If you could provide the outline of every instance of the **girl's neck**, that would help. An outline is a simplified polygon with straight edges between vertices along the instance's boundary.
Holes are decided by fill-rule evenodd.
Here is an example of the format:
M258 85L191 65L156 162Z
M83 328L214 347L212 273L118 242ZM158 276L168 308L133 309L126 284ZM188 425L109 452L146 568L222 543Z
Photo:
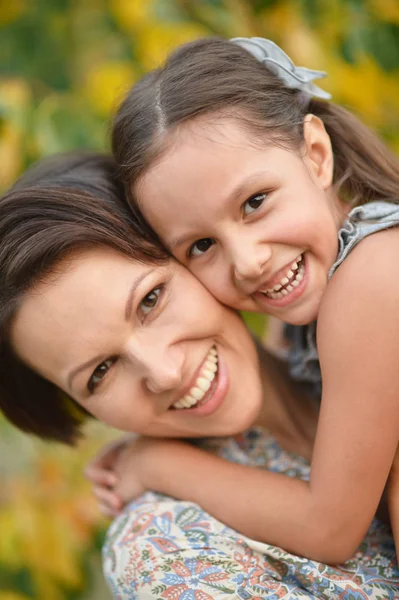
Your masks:
M290 378L286 364L268 352L258 343L258 352L260 363L264 401L262 410L257 420L256 424L270 431L284 449L302 456L311 460L316 431L318 414L318 407L304 391L302 386Z

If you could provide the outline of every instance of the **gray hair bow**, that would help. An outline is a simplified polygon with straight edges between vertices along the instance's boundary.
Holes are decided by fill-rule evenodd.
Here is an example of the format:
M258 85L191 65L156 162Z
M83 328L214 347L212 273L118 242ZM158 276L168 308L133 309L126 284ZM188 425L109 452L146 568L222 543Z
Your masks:
M312 83L313 80L325 77L327 73L323 71L312 70L304 67L297 67L285 52L276 44L270 40L258 37L244 38L232 38L230 41L242 47L249 52L258 60L262 63L290 88L297 89L313 97L327 100L331 99L331 95Z

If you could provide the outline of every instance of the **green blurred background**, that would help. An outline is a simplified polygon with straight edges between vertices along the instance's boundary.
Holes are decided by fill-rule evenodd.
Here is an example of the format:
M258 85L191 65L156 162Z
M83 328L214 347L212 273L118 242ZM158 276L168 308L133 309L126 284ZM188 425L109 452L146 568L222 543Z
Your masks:
M75 148L108 149L109 117L129 86L147 70L158 65L172 48L184 42L207 35L236 36L264 36L273 39L299 64L328 71L329 77L322 84L335 100L353 110L384 137L395 151L399 152L399 0L0 0L0 191L6 189L24 168L42 156ZM82 466L103 441L115 435L99 425L90 426L87 440L77 449L49 446L21 435L0 419L0 600L60 600L109 598L100 570L99 550L106 523L100 516L90 492L81 475Z

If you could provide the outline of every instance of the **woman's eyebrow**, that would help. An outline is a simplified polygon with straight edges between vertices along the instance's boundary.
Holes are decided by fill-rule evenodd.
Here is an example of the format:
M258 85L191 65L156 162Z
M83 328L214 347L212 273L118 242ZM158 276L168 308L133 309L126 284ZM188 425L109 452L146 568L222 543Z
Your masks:
M70 391L72 391L72 383L74 378L81 372L87 369L88 367L98 365L106 359L106 356L100 355L89 360L75 368L68 374L67 379L67 385Z
M124 317L127 322L131 317L131 315L134 297L136 290L143 280L153 273L157 269L153 268L137 277L130 288L127 299L125 307L125 312ZM67 384L69 389L72 390L72 384L73 380L77 375L91 366L95 366L108 358L104 355L99 355L87 361L73 369L69 373L67 377Z
M155 268L153 268L139 276L133 283L130 289L127 300L125 308L125 319L126 321L130 320L131 316L133 302L135 293L137 288L141 283L141 282L155 271Z

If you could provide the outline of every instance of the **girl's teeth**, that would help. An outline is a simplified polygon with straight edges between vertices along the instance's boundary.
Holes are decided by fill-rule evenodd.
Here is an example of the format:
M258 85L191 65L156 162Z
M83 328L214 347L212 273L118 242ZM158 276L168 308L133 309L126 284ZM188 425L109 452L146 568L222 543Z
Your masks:
M304 256L300 255L291 265L289 269L279 283L272 288L267 290L264 293L273 299L279 299L287 295L292 292L294 288L298 287L304 276L305 267L302 261ZM294 277L294 278L290 283L290 279ZM283 290L283 286L286 286Z
M216 349L212 348L209 352L200 375L197 379L194 387L190 389L188 394L174 403L173 407L177 409L190 408L202 400L208 390L209 390L214 379L218 368L218 358Z

